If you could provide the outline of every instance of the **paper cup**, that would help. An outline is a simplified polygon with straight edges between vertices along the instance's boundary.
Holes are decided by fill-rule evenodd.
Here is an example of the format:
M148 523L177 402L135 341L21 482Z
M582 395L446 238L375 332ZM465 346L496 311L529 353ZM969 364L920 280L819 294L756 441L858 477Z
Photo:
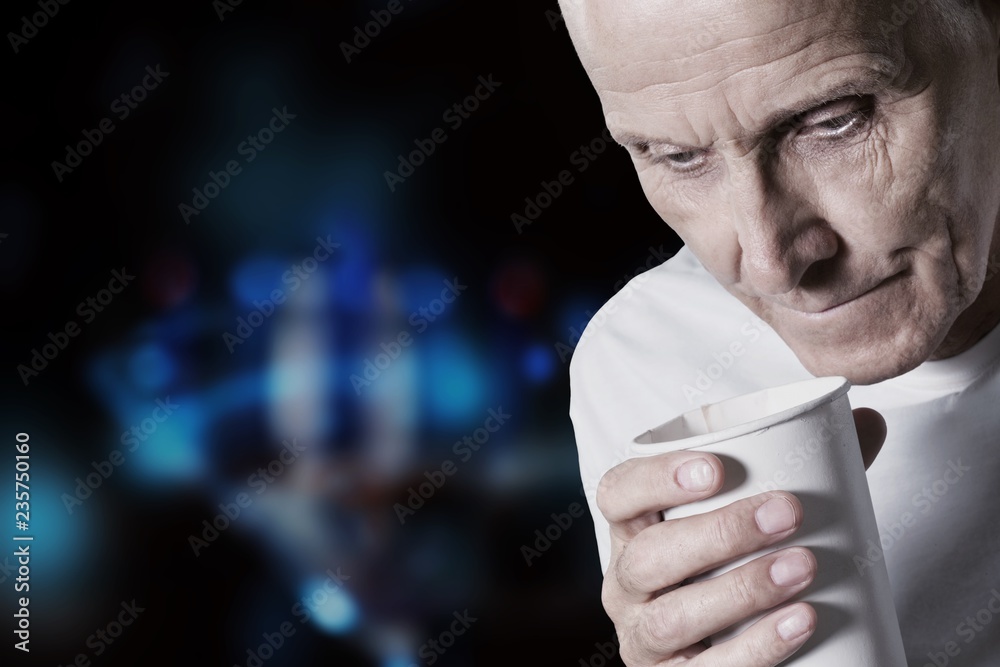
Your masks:
M714 510L765 491L780 489L790 492L800 500L804 511L802 527L785 541L700 575L692 582L714 577L767 553L791 546L808 547L816 557L818 569L814 583L790 601L803 600L815 606L819 623L814 634L794 656L782 664L800 667L906 667L905 655L885 562L866 559L866 553L880 539L848 396L849 382L843 377L822 377L756 392L692 410L638 436L630 446L633 456L646 456L684 450L714 453L724 464L726 479L723 489L711 498L663 511L664 520L677 519ZM763 615L758 615L708 638L713 645L739 635Z

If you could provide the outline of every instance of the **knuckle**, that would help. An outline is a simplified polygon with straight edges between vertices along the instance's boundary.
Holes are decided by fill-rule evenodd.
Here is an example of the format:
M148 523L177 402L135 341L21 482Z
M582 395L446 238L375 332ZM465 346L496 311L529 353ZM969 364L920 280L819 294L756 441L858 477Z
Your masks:
M644 658L643 652L639 643L636 638L636 629L627 627L618 630L619 641L620 643L619 655L623 663L630 667L635 667L642 665L650 664L650 661Z
M741 568L732 571L729 575L731 579L727 588L730 601L734 608L744 610L750 610L755 608L759 599L758 586L756 582Z
M619 604L618 600L619 598L618 592L613 587L611 577L606 577L602 586L601 593L601 603L607 614L613 622L618 614Z
M711 544L719 545L728 553L733 553L739 548L748 532L745 518L738 512L725 509L713 514L708 526L708 538Z
M613 507L612 500L615 496L614 490L621 472L617 466L605 472L599 481L596 493L596 502L599 510L607 519L612 520Z
M691 620L690 611L681 599L671 599L664 597L659 600L659 604L652 604L647 606L640 625L642 636L646 637L649 643L659 651L669 654L682 648L684 642L683 638Z
M632 591L637 589L642 579L637 573L636 558L635 554L637 550L634 541L626 545L615 562L614 571L615 577L620 588L625 591Z
M787 648L775 641L771 636L764 633L758 633L746 643L747 654L754 664L770 667L783 663L787 655Z

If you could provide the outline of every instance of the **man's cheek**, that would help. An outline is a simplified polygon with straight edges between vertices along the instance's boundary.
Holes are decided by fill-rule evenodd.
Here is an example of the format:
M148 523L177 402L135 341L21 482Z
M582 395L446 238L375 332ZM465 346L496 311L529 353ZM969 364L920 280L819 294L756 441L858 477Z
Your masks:
M706 179L673 179L665 167L651 166L640 174L640 183L651 206L668 225L683 237L687 231L696 231L700 234L706 233L711 225L720 222L728 225L728 216L722 206L725 197L724 193L712 189Z
M870 192L877 193L893 187L895 181L904 176L908 165L913 163L914 151L901 145L890 136L890 131L882 125L876 125L859 145L854 162L857 185Z

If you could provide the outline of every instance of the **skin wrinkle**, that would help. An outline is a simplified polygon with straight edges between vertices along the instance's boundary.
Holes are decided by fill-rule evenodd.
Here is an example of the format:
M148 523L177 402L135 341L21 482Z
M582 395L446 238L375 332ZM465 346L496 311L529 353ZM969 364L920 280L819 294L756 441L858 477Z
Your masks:
M694 170L676 174L666 163L654 164L633 147L630 152L648 201L719 282L773 328L814 374L843 374L856 384L868 384L906 371L934 355L962 351L939 346L955 325L954 339L975 342L1000 319L994 305L1000 288L979 296L987 260L997 250L1000 160L988 147L1000 144L997 31L994 22L954 15L948 36L928 3L903 26L883 37L876 25L892 11L879 2L834 7L819 0L780 6L776 0L740 1L704 0L664 19L661 5L593 0L567 17L567 26L604 107L607 125L617 140L628 144L628 134L678 143L658 148L655 155L698 148ZM859 77L864 67L881 73L883 85L862 89L875 104L869 119L855 115L840 139L824 140L825 130L802 133L783 126L791 109L836 83ZM858 109L851 97L822 109ZM802 115L806 123L826 121L825 112ZM805 314L850 301L822 316Z
M679 102L686 98L694 98L705 95L703 90L679 91L670 96L671 89L689 82L677 83L660 83L643 86L635 90L609 87L602 88L603 96L610 102L618 101L621 97L634 96L638 93L646 93L652 90L657 91L656 99L649 99L649 106L655 106L666 101ZM866 64L875 74L873 78L881 78L887 81L892 81L900 67L884 58L882 54L863 53L846 55L842 58L856 60L860 57L867 59ZM734 72L715 82L712 87L718 87L738 76L746 76L747 70ZM763 126L781 123L781 119L766 119L749 124ZM819 97L822 84L818 84L813 87L815 92L810 93L809 97ZM770 86L774 88L780 88L787 85L790 77L781 82L781 86ZM720 93L725 95L726 87L720 87ZM608 117L609 122L614 119L614 114ZM881 67L879 60L885 60ZM828 66L833 60L823 64ZM794 115L794 110L786 115Z
M742 142L764 142L769 134L783 128L790 127L796 110L780 114L784 117L769 118L760 123L760 129L756 130L749 127L750 123L736 119L741 126L738 136L731 139L721 139L716 134L711 141L697 141L692 144L688 144L652 137L650 139L683 148L692 148L711 145L724 147L729 145L742 146ZM807 96L810 100L809 104L813 108L822 101L829 101L833 98L839 97L837 93L827 93L826 86L816 85L814 89L823 89L811 91ZM607 124L613 136L623 134L616 127L620 124L615 121L618 116L613 111L607 113ZM723 87L720 91L727 103L724 108L731 108L728 102L727 89ZM688 93L680 93L679 98L698 95L699 91L692 91ZM610 103L614 103L618 98L616 93L612 91L608 98ZM902 67L893 66L892 70L901 70ZM619 141L620 145L625 145L628 141ZM747 146L744 150L749 151L751 146ZM804 108L801 112L809 110Z

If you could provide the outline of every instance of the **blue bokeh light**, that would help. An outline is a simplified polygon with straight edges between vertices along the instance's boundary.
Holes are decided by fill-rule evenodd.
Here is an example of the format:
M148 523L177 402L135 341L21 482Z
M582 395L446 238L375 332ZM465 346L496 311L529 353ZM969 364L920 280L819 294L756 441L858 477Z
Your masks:
M306 583L301 592L302 598L308 601L307 607L311 613L310 619L323 631L329 634L345 634L353 630L357 625L360 618L360 614L357 604L351 595L341 587L328 587L328 579L320 578L314 578Z
M439 333L426 340L425 350L421 356L423 392L427 402L428 414L435 426L451 427L465 425L483 411L489 398L485 396L485 390L491 383L481 360L467 339L451 333Z
M196 479L205 473L206 458L203 450L204 436L202 405L193 395L169 400L176 402L178 407L161 422L156 422L149 407L132 421L133 426L140 434L131 441L134 452L125 455L135 459L136 466L135 471L146 481L174 482L178 480ZM157 414L165 415L161 408ZM131 430L130 436L135 434L135 430Z
M162 389L172 382L176 373L176 364L172 356L162 345L155 343L147 343L137 348L129 360L129 371L132 381L137 387L150 391L154 391Z
M291 263L272 257L257 257L245 260L234 269L231 275L230 286L234 298L242 305L252 305L254 300L263 300L269 298L272 291L276 289L282 289L282 275L290 269Z
M522 353L522 372L527 379L534 383L542 383L552 378L556 367L556 361L553 349L549 346L538 343L531 346Z

